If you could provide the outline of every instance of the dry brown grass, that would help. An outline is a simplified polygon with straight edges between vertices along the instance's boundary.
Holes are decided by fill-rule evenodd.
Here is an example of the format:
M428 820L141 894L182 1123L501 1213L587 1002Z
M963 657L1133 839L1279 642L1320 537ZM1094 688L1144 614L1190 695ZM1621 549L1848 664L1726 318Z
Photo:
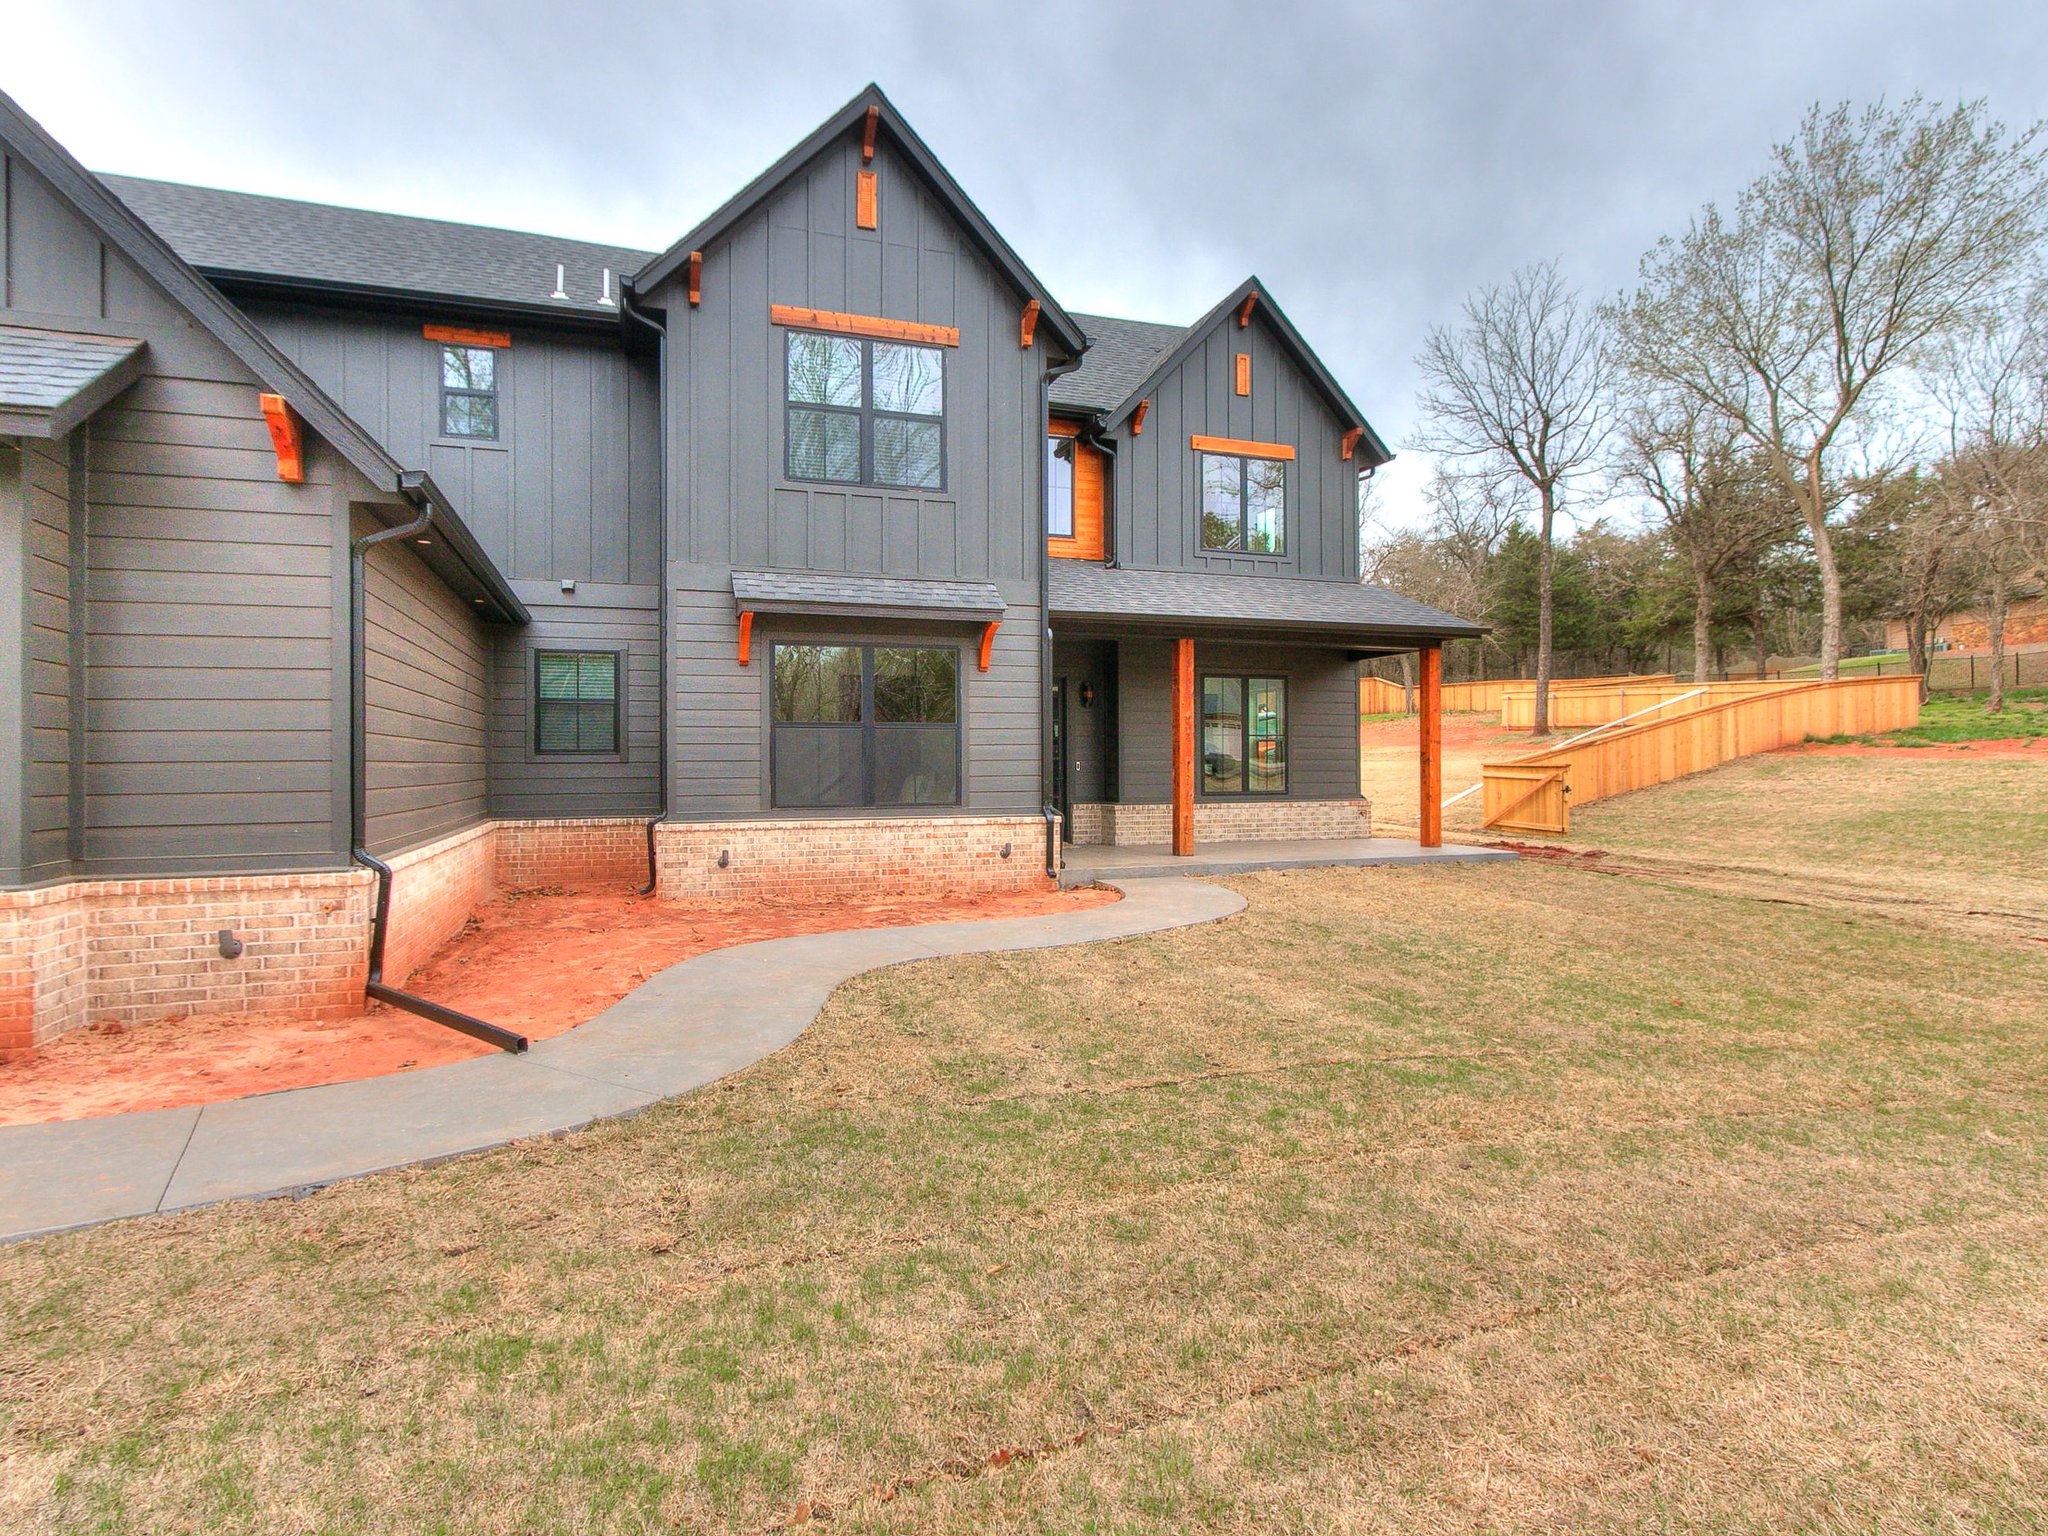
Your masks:
M851 983L796 1046L720 1087L629 1122L307 1198L124 1225L0 1252L0 1529L748 1531L827 1517L835 1530L2023 1530L2048 1525L2048 1154L2042 1048L2048 957L2026 946L1528 863L1469 869L1305 872L1243 880L1251 909L1225 925L1081 950L927 963Z

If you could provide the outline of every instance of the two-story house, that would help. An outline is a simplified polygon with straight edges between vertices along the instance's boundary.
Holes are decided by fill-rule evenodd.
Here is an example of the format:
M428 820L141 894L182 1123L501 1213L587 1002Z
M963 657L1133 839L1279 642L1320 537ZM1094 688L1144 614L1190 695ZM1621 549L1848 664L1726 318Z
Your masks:
M1363 416L1255 278L1186 329L1066 313L879 91L869 88L663 253L91 173L0 96L0 1051L94 1018L197 1009L356 1007L367 974L393 986L455 928L490 884L641 874L661 897L826 894L912 881L983 890L1044 880L1059 845L1365 834L1358 788L1356 661L1477 633L1458 619L1357 581L1357 483L1389 455Z

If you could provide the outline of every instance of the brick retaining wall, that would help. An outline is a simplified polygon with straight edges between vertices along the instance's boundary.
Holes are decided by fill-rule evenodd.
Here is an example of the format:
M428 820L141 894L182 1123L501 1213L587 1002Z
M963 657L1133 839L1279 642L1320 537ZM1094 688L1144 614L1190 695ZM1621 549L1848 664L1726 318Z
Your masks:
M1198 801L1195 808L1195 835L1197 844L1297 838L1358 838L1371 836L1370 802L1364 799L1312 800L1274 799L1236 802ZM1164 803L1098 803L1073 805L1074 842L1079 845L1137 846L1169 843L1171 836L1171 805Z
M805 900L901 893L979 893L1033 888L1044 884L1045 823L1041 817L950 816L664 823L657 828L659 895L669 899L784 897Z

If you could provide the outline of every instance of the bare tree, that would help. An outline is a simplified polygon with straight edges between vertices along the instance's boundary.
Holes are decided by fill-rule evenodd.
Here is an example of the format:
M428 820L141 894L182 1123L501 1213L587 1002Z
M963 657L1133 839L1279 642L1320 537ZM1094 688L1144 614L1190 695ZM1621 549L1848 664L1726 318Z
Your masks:
M1683 393L1668 390L1638 403L1620 431L1616 481L1641 493L1656 507L1671 547L1685 563L1692 587L1694 679L1709 681L1713 656L1713 624L1718 586L1729 574L1753 565L1764 552L1792 536L1800 520L1796 508L1743 444L1738 424Z
M1663 240L1643 261L1641 286L1624 306L1624 350L1633 370L1681 390L1738 423L1802 513L1818 566L1822 595L1821 676L1839 675L1843 596L1828 523L1846 474L1837 462L1868 442L1881 389L1930 345L1961 327L2035 244L2043 167L2038 126L2012 136L1975 102L1947 109L1915 97L1897 107L1811 109L1793 139L1774 148L1770 168L1739 196L1730 215L1708 204L1681 238Z
M1552 639L1553 534L1555 518L1573 483L1597 466L1608 428L1609 355L1603 317L1566 284L1554 260L1519 269L1506 283L1482 287L1467 298L1458 327L1432 326L1417 361L1427 382L1419 402L1429 421L1419 446L1443 454L1462 475L1494 488L1519 480L1535 501L1540 534L1535 731L1548 732Z
M1921 699L1928 697L1929 634L1944 618L1966 605L1969 598L1968 544L1969 520L1967 501L1940 478L1915 469L1882 477L1865 488L1859 519L1873 525L1889 553L1891 606L1904 623L1909 668L1921 677Z
M1946 407L1950 445L1939 483L1945 488L1984 601L1992 675L1988 710L2001 713L2004 702L2004 633L2013 587L2048 568L2048 279L2035 276L2011 286L1977 324L1949 341L1931 372L1935 395Z

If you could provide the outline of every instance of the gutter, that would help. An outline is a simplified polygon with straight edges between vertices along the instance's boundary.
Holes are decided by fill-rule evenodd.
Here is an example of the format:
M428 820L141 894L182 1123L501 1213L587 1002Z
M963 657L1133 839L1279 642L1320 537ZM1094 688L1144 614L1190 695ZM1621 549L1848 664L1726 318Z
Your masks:
M668 336L665 325L640 306L631 287L621 275L620 295L621 314L650 328L657 338L658 387L659 480L661 495L657 582L658 604L657 723L658 810L645 827L648 881L637 893L652 896L658 885L656 829L666 815L669 801L670 745L668 738L668 689L670 677L668 559L669 508L667 503L669 439L668 428Z
M1041 805L1045 826L1045 871L1057 886L1059 880L1059 809L1052 803L1055 768L1053 760L1053 637L1051 625L1050 557L1046 528L1045 459L1049 434L1051 386L1054 380L1080 369L1083 359L1077 354L1065 362L1046 367L1041 376L1039 424L1036 447L1040 472L1040 492L1032 517L1039 558L1040 600L1040 674Z
M410 471L406 477L417 483L406 491L420 511L412 521L376 531L350 542L351 859L376 873L378 885L371 932L366 995L514 1054L528 1050L528 1037L384 984L382 979L393 871L367 849L366 591L366 552L379 544L423 534L436 517L438 492L431 495L418 484L432 485L425 476Z

